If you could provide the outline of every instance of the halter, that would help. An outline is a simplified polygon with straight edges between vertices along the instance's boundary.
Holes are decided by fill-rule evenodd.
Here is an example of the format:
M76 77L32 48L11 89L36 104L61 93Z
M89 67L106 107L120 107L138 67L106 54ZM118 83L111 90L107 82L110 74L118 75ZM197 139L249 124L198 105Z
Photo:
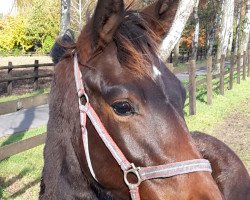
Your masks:
M113 140L108 132L102 123L100 119L90 104L88 96L85 92L82 80L82 75L78 63L77 55L75 52L74 59L74 73L79 103L80 117L80 122L82 133L83 144L87 162L90 171L95 180L98 181L96 177L92 166L89 152L88 141L88 134L86 126L87 115L102 140L114 158L120 166L122 171L124 172L124 181L129 189L132 200L140 200L139 190L139 186L141 182L146 180L160 178L166 178L188 173L195 172L212 172L211 166L209 161L204 159L197 159L155 166L145 167L136 167L133 163L129 162L120 149ZM137 183L130 183L128 179L128 174L134 174L137 178ZM85 105L83 105L80 99L81 97L85 97L86 101Z

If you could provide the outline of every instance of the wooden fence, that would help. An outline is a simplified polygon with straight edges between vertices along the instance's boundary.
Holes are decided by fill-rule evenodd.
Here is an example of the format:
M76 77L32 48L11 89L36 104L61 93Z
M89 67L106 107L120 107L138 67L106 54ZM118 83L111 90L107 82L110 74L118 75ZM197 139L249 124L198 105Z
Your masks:
M39 77L40 78L50 77L53 76L53 73L43 74L39 74L39 69L42 67L50 67L55 65L52 63L47 63L39 64L39 60L35 60L34 64L24 65L17 65L13 66L12 62L10 62L9 61L8 66L4 66L0 67L0 70L7 70L7 77L2 79L0 79L0 83L2 83L6 82L7 84L7 94L10 95L12 94L13 86L12 88L13 82L13 81L29 79L33 79L33 89L36 90L39 88L38 81ZM13 74L13 70L18 69L30 69L28 68L33 68L33 74L23 76L19 77L14 77Z
M180 48L179 52L178 61L180 63L184 63L188 62L191 58L192 53L192 49L186 49ZM208 51L206 47L200 47L202 48L198 48L196 58L197 62L198 61L206 59ZM172 51L168 60L171 63L173 63L174 57L174 52ZM212 56L215 57L217 49L218 48L213 48L212 52Z
M229 89L233 89L234 76L234 72L237 71L237 83L240 83L241 79L245 80L246 76L250 77L250 49L248 53L244 53L244 55L232 56L230 60L230 66L229 70L225 71L225 56L223 55L220 60L213 61L211 56L208 58L205 65L203 64L197 64L193 59L183 68L177 68L172 66L174 65L168 64L173 73L176 74L187 72L189 73L189 82L188 86L189 96L189 113L192 115L196 113L196 87L202 84L206 84L207 90L207 104L212 105L212 80L218 78L219 78L220 82L219 88L220 90L220 94L224 95L225 86L224 83L224 79L225 75L229 74ZM8 145L4 146L0 148L0 161L8 157L35 147L40 145L44 143L46 137L46 133L24 140ZM206 65L207 71L206 78L196 81L196 70L202 67L204 68ZM213 63L220 63L220 73L215 75L212 74L212 67ZM241 76L241 72L243 72L242 78Z
M234 74L236 70L237 74L237 83L240 84L241 79L244 80L246 79L246 76L250 77L250 49L247 54L245 51L243 55L232 56L230 59L229 57L230 65L229 69L225 70L225 63L226 59L225 55L222 55L220 60L213 60L212 56L207 59L205 64L196 64L196 60L190 60L186 65L186 67L182 68L177 68L170 64L170 70L175 74L183 73L188 72L189 74L189 82L186 88L189 93L189 115L196 115L196 89L198 85L206 84L207 90L207 104L210 105L212 104L212 80L218 78L219 78L219 91L220 95L224 95L225 87L225 76L229 74L229 84L228 88L231 89L233 88ZM196 81L196 71L202 67L202 68L206 67L206 78ZM219 64L219 74L213 74L212 71L213 66ZM241 78L241 76L241 70L243 74Z

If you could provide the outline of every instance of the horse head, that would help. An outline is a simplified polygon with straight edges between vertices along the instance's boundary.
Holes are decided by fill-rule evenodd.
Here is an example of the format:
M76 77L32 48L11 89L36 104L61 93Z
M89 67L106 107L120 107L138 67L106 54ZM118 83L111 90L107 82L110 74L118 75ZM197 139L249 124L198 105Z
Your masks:
M45 150L45 164L40 198L55 198L63 199L70 195L83 199L130 199L129 190L124 180L124 172L119 165L113 154L117 153L125 157L138 171L126 174L126 180L132 185L136 182L140 182L139 189L141 199L167 200L176 199L223 199L210 173L202 170L167 178L154 178L141 182L140 177L137 173L141 169L135 167L142 167L146 172L150 166L163 166L167 164L198 160L202 158L195 146L183 119L183 104L185 97L181 83L166 67L157 54L157 47L164 34L161 32L169 26L168 16L176 7L176 3L161 0L140 12L126 10L122 0L99 0L92 18L82 31L76 43L74 50L65 55L56 67L51 93L50 104L50 117L48 125L48 135ZM84 88L84 92L77 96L73 65L83 75L78 77ZM83 119L79 117L79 105L86 105L91 104L85 111L95 110ZM104 139L100 136L97 125L99 118L105 129L110 134ZM87 151L82 142L82 133L88 130L88 138L83 138L84 143L87 139ZM80 120L87 120L86 126L81 127ZM157 173L157 169L147 173L148 177L152 173ZM107 145L105 140L109 140ZM114 147L106 147L110 145Z

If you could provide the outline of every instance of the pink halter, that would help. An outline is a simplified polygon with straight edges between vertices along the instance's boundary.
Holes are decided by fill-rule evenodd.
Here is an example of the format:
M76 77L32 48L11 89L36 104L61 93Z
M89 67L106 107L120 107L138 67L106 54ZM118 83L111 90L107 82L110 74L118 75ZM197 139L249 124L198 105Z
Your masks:
M82 75L78 64L77 55L75 52L74 59L74 73L77 91L79 99L80 120L84 149L89 169L92 175L96 181L98 181L96 177L92 166L89 152L88 141L88 133L86 127L86 123L87 115L90 120L98 133L100 137L119 165L124 173L124 181L129 189L132 200L140 200L139 190L139 186L141 182L146 180L160 178L166 178L182 174L201 171L206 172L212 172L211 166L208 160L202 159L197 159L185 161L162 165L146 167L137 167L132 163L128 161L122 152L113 140L89 102L89 98L85 92L82 80ZM133 173L137 178L137 183L130 183L128 179L128 174ZM84 96L86 99L86 103L84 106L81 102L80 98Z

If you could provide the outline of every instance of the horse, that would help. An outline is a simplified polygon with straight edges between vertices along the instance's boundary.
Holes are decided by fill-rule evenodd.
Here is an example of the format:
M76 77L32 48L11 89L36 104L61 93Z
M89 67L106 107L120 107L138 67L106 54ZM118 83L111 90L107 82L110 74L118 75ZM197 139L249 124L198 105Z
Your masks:
M186 126L183 116L183 107L185 99L185 90L180 82L166 67L157 54L157 47L162 37L151 25L152 20L151 13L146 11L154 8L161 17L158 24L158 30L165 27L164 23L167 19L168 6L161 0L140 12L125 9L123 1L117 0L99 0L93 16L82 31L76 43L63 57L55 68L55 73L52 84L50 97L48 131L44 152L44 165L39 199L132 199L206 199L224 199L210 171L209 161L203 159L202 155Z
M245 200L250 199L250 178L248 172L239 157L235 153L234 151L230 149L227 145L222 142L214 137L198 131L194 131L196 132L192 132L192 137L194 141L197 148L202 155L202 157L208 159L211 163L213 171L212 175L224 197L227 200L238 200L236 199Z

